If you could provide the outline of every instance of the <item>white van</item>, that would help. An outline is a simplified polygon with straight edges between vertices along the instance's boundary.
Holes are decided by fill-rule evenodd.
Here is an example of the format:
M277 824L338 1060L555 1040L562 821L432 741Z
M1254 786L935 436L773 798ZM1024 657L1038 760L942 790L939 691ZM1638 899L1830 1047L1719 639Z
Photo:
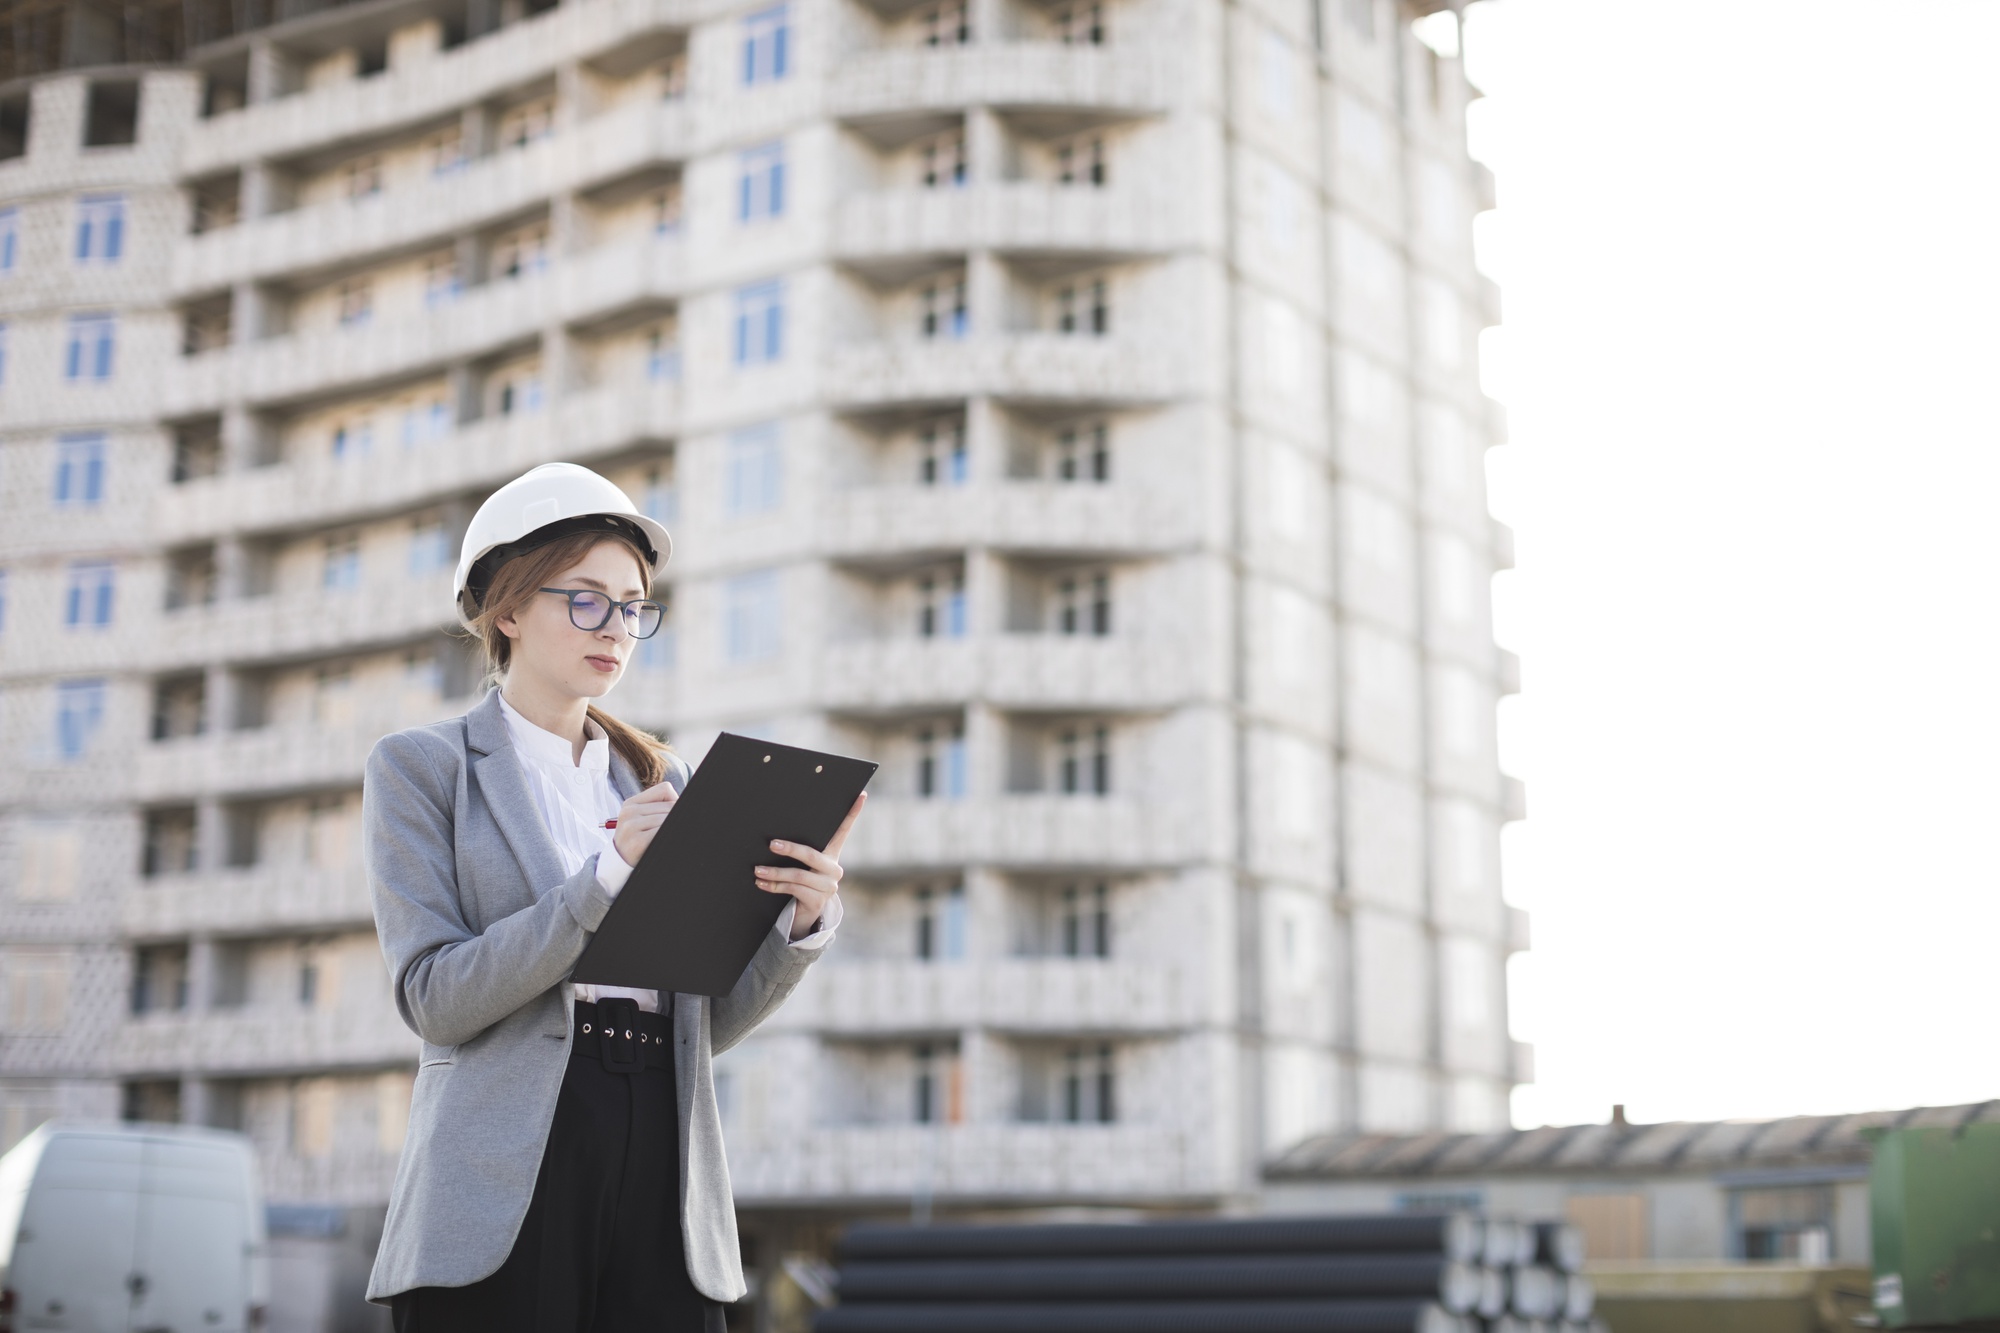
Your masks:
M52 1122L42 1125L0 1160L0 1333L246 1333L261 1326L268 1299L263 1208L251 1145L239 1134L169 1125L65 1125Z

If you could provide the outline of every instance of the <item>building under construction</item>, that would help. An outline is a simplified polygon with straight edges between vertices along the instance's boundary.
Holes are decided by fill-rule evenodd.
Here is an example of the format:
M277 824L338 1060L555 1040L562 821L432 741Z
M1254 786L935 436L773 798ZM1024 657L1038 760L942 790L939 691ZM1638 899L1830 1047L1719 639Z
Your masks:
M568 458L609 475L675 532L668 619L608 703L696 758L719 728L866 755L883 765L849 858L848 917L830 956L762 1034L717 1065L734 1177L758 1271L857 1212L1217 1207L1255 1194L1265 1160L1311 1134L1496 1129L1529 1065L1506 1027L1504 968L1526 925L1499 897L1497 834L1522 801L1495 761L1494 706L1516 673L1490 636L1489 581L1510 547L1486 511L1483 459L1500 426L1477 381L1477 334L1498 312L1470 242L1492 185L1465 149L1466 84L1446 28L1391 0L377 0L331 6L266 0L25 0L0 22L0 1099L6 1144L49 1115L208 1122L252 1136L278 1224L282 1328L321 1327L351 1303L401 1146L418 1043L396 1018L372 926L357 832L362 759L383 732L464 711L480 684L449 616L458 534L483 495L537 462Z

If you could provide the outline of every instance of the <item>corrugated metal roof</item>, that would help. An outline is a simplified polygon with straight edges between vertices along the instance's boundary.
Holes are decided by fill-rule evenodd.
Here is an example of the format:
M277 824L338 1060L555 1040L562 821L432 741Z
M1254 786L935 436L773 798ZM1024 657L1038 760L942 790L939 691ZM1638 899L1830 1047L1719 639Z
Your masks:
M1393 1179L1455 1177L1498 1174L1545 1174L1697 1172L1867 1163L1871 1148L1861 1132L1878 1127L1958 1126L1976 1121L2000 1121L2000 1100L1974 1104L1830 1116L1803 1116L1764 1121L1678 1122L1637 1125L1602 1124L1467 1134L1329 1135L1303 1140L1267 1165L1266 1177L1274 1180Z

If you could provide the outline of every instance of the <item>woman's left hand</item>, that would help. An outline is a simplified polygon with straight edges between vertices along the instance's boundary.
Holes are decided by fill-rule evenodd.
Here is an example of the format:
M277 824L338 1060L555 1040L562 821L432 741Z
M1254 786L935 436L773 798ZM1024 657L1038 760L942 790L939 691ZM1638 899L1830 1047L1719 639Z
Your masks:
M796 904L790 935L791 940L796 941L811 933L838 891L844 871L839 862L841 851L866 801L865 791L857 799L824 851L783 840L770 842L771 851L801 861L805 868L761 866L756 869L758 887L768 892L787 894L795 898Z

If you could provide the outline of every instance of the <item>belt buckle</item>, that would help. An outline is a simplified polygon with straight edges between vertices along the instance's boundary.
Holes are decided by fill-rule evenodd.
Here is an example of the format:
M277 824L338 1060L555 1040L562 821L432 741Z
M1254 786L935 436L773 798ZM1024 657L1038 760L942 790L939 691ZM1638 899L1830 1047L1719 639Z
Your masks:
M596 1006L599 1023L600 1058L607 1073L640 1073L645 1066L643 1049L638 1040L637 1022L640 1011L635 1000L628 997L618 997L598 1001Z

